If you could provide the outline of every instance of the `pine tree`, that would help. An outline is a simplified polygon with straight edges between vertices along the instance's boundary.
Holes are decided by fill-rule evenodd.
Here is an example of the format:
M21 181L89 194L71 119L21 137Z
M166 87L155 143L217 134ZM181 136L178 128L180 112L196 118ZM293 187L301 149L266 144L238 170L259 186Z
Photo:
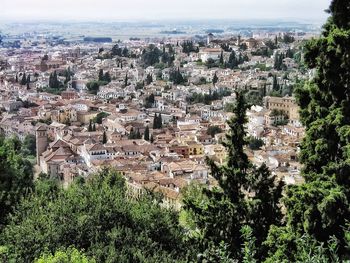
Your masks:
M92 131L96 131L96 124L94 123L93 122Z
M153 134L151 134L150 141L152 144L154 141L154 139Z
M149 126L146 126L144 134L144 140L149 141L150 139L150 135Z

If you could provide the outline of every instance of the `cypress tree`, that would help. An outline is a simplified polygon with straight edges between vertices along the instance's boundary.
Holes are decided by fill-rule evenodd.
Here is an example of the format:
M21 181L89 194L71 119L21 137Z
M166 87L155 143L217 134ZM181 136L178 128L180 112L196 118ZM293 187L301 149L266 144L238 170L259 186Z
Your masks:
M103 80L107 82L111 82L111 80L110 73L107 71L104 75L103 79L105 79Z
M27 78L25 73L23 73L21 83L19 84L24 85L26 85L27 81Z
M153 121L153 129L158 129L158 125L159 121L157 113L155 113Z
M278 91L279 89L278 84L277 77L275 74L273 77L273 82L272 87L274 91Z
M57 76L57 72L55 70L53 74L50 74L49 83L49 87L53 89L58 89L60 85L60 83Z
M221 51L220 58L220 60L219 61L222 66L224 64L223 51Z
M230 68L233 69L236 67L237 67L237 62L236 55L234 50L232 50L230 55L228 63Z
M50 73L49 80L49 87L52 87L53 85L52 78L52 76L53 78L52 73Z
M104 81L104 74L103 69L101 69L99 70L98 79L100 81Z
M104 131L103 134L102 143L105 144L107 143L107 138L106 131Z
M147 141L151 140L150 139L150 135L149 126L146 126L144 134L144 139Z
M133 127L131 127L130 132L128 138L131 139L135 139L135 136Z
M88 132L92 132L93 131L92 124L92 120L90 119L88 128Z
M137 129L136 135L136 139L141 139L142 137L139 129Z
M212 80L213 85L216 86L214 85L218 82L218 78L216 73L216 71Z
M124 85L125 87L128 86L128 75L127 72L124 80Z
M54 71L53 76L53 88L57 89L59 85L58 80L57 73L58 72Z
M163 124L162 119L161 113L159 113L158 122L158 128L161 129Z

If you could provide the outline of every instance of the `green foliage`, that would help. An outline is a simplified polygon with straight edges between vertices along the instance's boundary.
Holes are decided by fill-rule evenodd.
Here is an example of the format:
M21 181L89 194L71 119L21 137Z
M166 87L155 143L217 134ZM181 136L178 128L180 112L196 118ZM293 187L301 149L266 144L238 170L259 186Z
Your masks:
M242 93L237 93L237 102L234 108L235 115L228 123L230 130L223 143L227 150L228 156L226 163L220 167L213 161L208 159L208 163L211 169L211 174L217 181L220 187L211 189L203 188L202 193L206 198L198 200L195 195L186 195L184 199L184 207L192 217L192 221L200 231L199 243L206 249L212 241L216 245L223 241L228 245L229 252L237 259L242 259L241 248L244 242L243 237L238 234L244 225L249 225L252 229L258 246L257 257L261 259L266 251L260 246L265 239L267 235L268 230L271 225L279 225L281 221L281 213L278 205L281 194L282 184L275 185L275 177L271 175L265 164L259 167L253 166L249 161L247 156L244 151L244 147L247 145L246 134L244 126L247 122L246 113L247 106Z
M92 81L87 83L87 88L91 94L95 94L96 95L99 90L99 87L102 86L106 85L109 83L105 81Z
M23 142L22 147L22 152L23 156L34 155L36 155L36 137L33 135L26 135L26 136Z
M44 254L49 254L59 250L73 246L80 251L84 250L86 257L92 257L98 262L187 262L191 252L191 245L182 241L182 231L177 222L178 215L174 212L160 207L158 203L146 195L136 199L128 198L124 179L112 170L103 170L85 182L77 181L66 189L59 187L53 187L53 183L44 179L38 181L35 192L28 199L24 200L10 219L9 223L1 235L1 244L6 244L9 252L9 259L15 262L30 262Z
M100 112L96 115L97 116L93 118L93 122L98 124L102 124L103 119L109 116L111 114L104 112Z
M182 48L182 52L188 54L188 56L191 52L195 52L198 53L199 51L199 47L195 47L194 43L192 42L194 41L185 41L181 44Z
M129 80L127 72L124 79L124 87L127 87L129 85L128 80Z
M208 127L207 132L207 134L212 136L213 137L217 134L222 132L222 129L220 127L213 125L215 126L212 126Z
M93 126L91 118L89 121L88 132L92 132L93 130Z
M283 59L287 56L283 53L281 54L277 52L275 53L274 62L274 69L279 70L286 70L286 67L284 63L283 64Z
M212 101L219 100L223 98L224 97L229 96L231 95L231 91L227 89L222 89L218 91L211 92L211 89L209 94L195 93L197 92L192 93L191 96L190 96L186 98L187 102L194 103L203 103L209 105L210 105Z
M138 90L142 90L143 89L145 85L144 81L142 82L137 82L136 85L135 89Z
M264 44L268 47L262 47L250 53L254 56L271 57L273 53L273 49L275 49L274 43L270 40L269 40Z
M246 101L248 105L258 105L262 106L263 105L264 89L265 88L263 88L258 91L254 90L248 90L245 94Z
M138 128L137 131L134 131L134 128L132 127L129 134L128 139L141 139L142 137L140 132Z
M198 255L197 260L197 262L204 263L218 263L216 262L225 263L233 263L238 262L231 258L230 259L230 254L228 251L228 247L224 242L220 242L219 246L215 246L212 242L210 245L204 252L204 253Z
M106 144L107 142L107 138L106 131L103 132L102 144Z
M237 60L235 51L232 50L230 55L228 63L228 67L232 69L236 68L238 66L238 62Z
M187 80L182 74L180 71L179 67L177 70L173 69L170 73L170 75L169 80L173 82L173 83L178 85L183 84L187 82Z
M241 230L242 238L243 236L244 244L242 250L243 258L242 262L245 263L255 263L257 262L255 258L256 251L255 244L256 240L253 236L253 231L251 227L247 226L243 226Z
M259 150L264 144L263 140L259 138L250 137L248 141L249 143L249 145L248 145L251 150Z
M147 49L144 50L142 54L141 59L145 67L152 66L160 62L160 58L162 54L161 50L160 50L154 45L149 45Z
M23 73L22 78L20 84L22 85L26 85L27 84L27 80L26 73Z
M153 79L152 74L147 74L146 79L146 85L148 85L152 83L153 81Z
M90 259L78 250L74 248L71 247L66 250L62 251L60 250L55 252L54 255L50 254L51 255L46 255L46 254L35 260L34 263L93 263L97 262L93 259Z
M74 77L74 74L71 70L69 66L68 69L66 69L64 73L65 79L64 84L67 84L72 78L73 75Z
M163 66L164 67L159 69L163 69L165 66L166 64L168 67L172 66L175 59L175 52L171 44L169 44L167 45L168 49L168 52L165 51L165 46L163 46L163 51L161 57L161 59Z
M98 76L98 80L100 83L105 82L106 84L110 82L111 82L111 78L109 73L108 71L104 73L102 68L101 70L100 68Z
M54 89L52 90L57 90L61 88L62 87L62 83L58 80L57 72L55 70L54 73L51 73L49 79L49 88Z
M5 246L0 246L0 262L8 263L6 262L8 262L8 248Z
M305 235L310 237L313 242L329 243L332 237L336 238L339 248L335 254L341 258L348 259L349 255L346 245L347 241L347 221L350 217L350 187L349 167L350 123L349 113L350 105L350 99L348 87L350 82L350 48L348 44L350 40L350 2L342 0L332 0L329 12L331 16L325 25L320 38L309 41L305 46L305 62L308 67L316 69L315 77L303 86L296 89L297 98L300 109L301 121L306 129L306 135L301 144L300 160L303 165L302 175L305 179L305 183L301 185L288 187L283 201L287 211L286 218L289 244L294 243L294 247L290 247L286 250L293 251L283 258L287 262L293 259L293 254L302 254L303 248L297 246L300 238ZM318 262L334 262L330 255L331 249L325 246L325 259ZM271 234L269 243L278 247L280 237ZM273 249L272 260L277 260L282 254L279 249ZM307 250L312 248L306 242ZM308 258L306 262L312 262Z
M17 206L18 202L31 191L33 185L32 181L33 177L32 166L30 162L24 158L23 153L26 149L23 148L20 142L17 138L13 138L5 139L0 136L0 229L7 221L8 214L13 211L14 207Z
M144 134L144 139L147 141L151 140L150 139L150 135L149 126L146 126Z
M160 112L159 115L156 113L155 114L153 122L153 129L161 129L163 125L161 114Z
M145 98L144 106L147 108L152 108L154 105L155 101L155 97L153 93L151 94Z
M216 73L215 73L213 78L212 81L213 85L215 86L215 85L218 81L219 80Z
M319 242L311 236L306 234L297 237L289 227L276 227L274 226L270 228L268 239L263 243L269 250L269 257L263 262L268 263L281 262L314 263L342 262L338 255L338 242L336 238L332 237L326 244Z
M285 34L287 33L283 34L283 37L279 38L279 42L280 41L287 44L289 43L293 43L295 41L294 37L289 34Z

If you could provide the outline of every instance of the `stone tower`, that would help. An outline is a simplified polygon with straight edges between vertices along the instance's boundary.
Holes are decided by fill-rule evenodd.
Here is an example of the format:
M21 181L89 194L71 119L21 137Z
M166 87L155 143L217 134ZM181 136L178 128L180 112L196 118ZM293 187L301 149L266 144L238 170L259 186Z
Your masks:
M48 144L47 130L46 126L42 125L36 129L36 142L37 160L37 165L41 166L40 165L40 157L42 153L46 151Z

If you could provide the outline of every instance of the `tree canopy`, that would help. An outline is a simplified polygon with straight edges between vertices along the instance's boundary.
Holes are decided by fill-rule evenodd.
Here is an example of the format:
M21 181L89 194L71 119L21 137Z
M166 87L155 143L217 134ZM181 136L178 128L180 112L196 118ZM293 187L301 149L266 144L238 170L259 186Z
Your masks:
M281 194L282 184L276 182L275 176L271 175L265 164L259 167L256 167L250 163L244 149L247 144L246 135L244 126L247 121L246 114L247 107L243 93L238 93L236 106L234 108L235 116L228 123L230 130L223 143L227 150L228 154L226 162L223 166L218 166L214 161L207 159L208 164L211 168L211 174L218 182L219 186L212 189L204 188L200 189L200 194L189 194L185 195L184 204L192 223L195 227L196 231L200 231L200 242L204 248L209 249L211 243L218 246L222 240L227 244L229 253L236 259L242 259L241 248L245 239L239 234L245 226L251 226L253 235L259 248L258 252L259 256L265 253L262 243L267 236L269 227L273 225L281 225L281 212L278 205Z
M63 257L64 258L75 256L79 258L84 257L74 250L67 254L65 250L72 246L80 251L84 250L86 256L100 262L187 262L187 258L191 252L190 246L181 239L182 231L177 222L177 216L176 212L163 208L152 198L146 195L135 199L127 198L127 190L124 179L117 173L111 170L104 170L87 181L77 180L66 190L58 186L56 182L48 179L42 179L36 182L35 190L32 195L21 203L15 213L10 217L10 221L2 233L0 242L8 247L9 259L15 262L32 262L35 258L48 259ZM64 252L55 252L61 248ZM54 254L54 256L41 256Z
M282 228L278 228L271 231L268 242L276 247L270 251L271 257L277 260L296 260L294 255L301 251L295 244L297 239L306 234L315 242L329 243L334 237L339 247L338 255L342 257L348 257L349 233L349 226L347 221L350 217L350 179L349 175L350 169L350 157L349 153L350 137L350 120L349 116L350 102L349 90L350 78L350 48L348 44L350 40L350 2L342 0L333 0L328 11L331 15L324 27L320 38L308 41L305 47L305 63L311 69L315 69L316 73L312 79L303 86L297 88L296 93L300 111L301 121L306 129L306 135L301 145L300 159L303 166L302 174L305 179L305 183L301 185L288 187L284 201L287 212L286 219L287 225ZM282 254L288 249L289 253Z
M25 148L23 148L20 142L17 138L12 138L6 139L0 136L0 230L7 221L8 214L14 210L20 200L30 192L33 186L33 178L32 165L28 160L24 158L23 153Z

